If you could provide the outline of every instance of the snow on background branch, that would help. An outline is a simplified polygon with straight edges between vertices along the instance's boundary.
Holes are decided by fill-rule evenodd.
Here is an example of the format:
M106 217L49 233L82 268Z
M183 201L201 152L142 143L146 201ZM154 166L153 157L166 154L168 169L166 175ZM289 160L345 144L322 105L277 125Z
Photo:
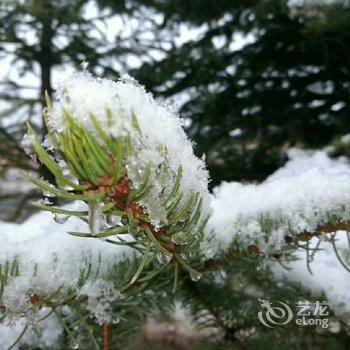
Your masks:
M224 183L214 189L212 204L214 213L209 222L209 227L215 230L217 238L224 248L234 240L246 245L255 244L263 251L280 251L286 243L286 237L296 237L305 232L312 234L322 225L350 220L350 170L348 162L344 159L334 160L330 159L325 152L308 153L300 150L290 150L290 156L291 160L282 168L278 170L261 184Z

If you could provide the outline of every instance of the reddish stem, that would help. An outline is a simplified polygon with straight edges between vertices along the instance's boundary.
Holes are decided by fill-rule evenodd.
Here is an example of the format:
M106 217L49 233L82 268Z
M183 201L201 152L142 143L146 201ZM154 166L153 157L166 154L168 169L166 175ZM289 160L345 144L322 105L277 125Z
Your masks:
M106 323L104 323L103 326L103 350L110 350L110 325Z

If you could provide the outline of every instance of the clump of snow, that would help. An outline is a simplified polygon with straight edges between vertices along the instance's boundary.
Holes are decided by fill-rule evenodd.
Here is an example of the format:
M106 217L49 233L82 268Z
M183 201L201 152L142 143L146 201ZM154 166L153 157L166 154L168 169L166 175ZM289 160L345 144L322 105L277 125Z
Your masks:
M31 314L35 315L40 308L40 302L47 298L51 301L59 303L73 294L78 294L80 289L84 287L84 284L97 278L102 278L108 274L108 270L116 263L132 255L131 248L120 246L115 246L98 239L85 239L68 235L66 231L83 231L88 232L88 225L79 219L72 217L62 225L56 223L50 213L43 212L34 215L22 224L0 223L0 244L2 248L0 252L0 264L4 275L6 263L10 265L7 283L5 284L0 303L9 317L13 319L17 319L26 313L31 318ZM90 264L92 270L88 273ZM72 205L68 208L72 209Z
M341 142L346 144L350 144L350 134L346 134L344 135L340 138L340 140Z
M278 250L285 242L283 238L287 235L295 235L305 231L312 232L322 225L329 223L330 219L335 220L350 220L350 175L349 166L342 161L331 160L323 153L315 153L308 156L301 151L299 158L294 152L294 158L264 182L259 184L224 183L214 189L212 201L213 215L210 219L208 225L209 230L215 231L215 237L222 246L237 241L244 245L256 244L261 251Z
M146 341L154 342L156 341L161 342L165 340L167 344L170 340L173 345L179 345L176 347L182 348L188 346L188 342L199 340L213 336L217 336L220 331L217 327L196 327L192 316L189 311L182 302L176 301L174 305L174 309L171 315L171 322L162 322L149 318L145 322L143 326L143 336ZM202 317L203 321L208 324L208 314L204 313Z
M27 155L32 155L33 153L33 149L32 144L34 140L34 136L27 133L23 136L22 142L21 140L21 145L24 151Z
M268 177L267 181L271 181L284 178L296 176L304 173L312 169L318 169L324 173L329 175L346 174L350 174L350 166L349 161L346 157L342 157L334 159L330 158L326 152L322 150L316 151L304 150L293 148L288 151L288 156L289 160L284 166Z
M278 264L271 265L276 279L290 281L301 284L305 288L310 290L317 295L324 293L331 307L337 314L345 316L350 316L350 293L349 295L350 285L349 272L344 268L336 257L331 243L327 241L326 235L318 246L318 238L314 238L310 243L310 249L318 247L319 250L314 254L313 259L310 263L310 267L312 274L306 269L306 255L303 249L296 250L295 255L299 259L285 263L288 270L284 269ZM337 231L336 236L336 246L339 253L344 262L350 263L349 256L349 248L346 231Z
M154 170L151 176L152 189L142 202L148 210L152 221L156 224L161 224L166 222L165 212L161 198L162 191L164 187L170 191L174 183L180 165L183 170L180 189L184 195L182 201L184 202L193 191L197 193L203 198L203 218L209 214L208 174L205 168L204 161L196 157L193 152L193 145L188 139L182 127L183 122L175 112L166 106L159 103L135 80L128 76L124 77L116 82L106 79L97 79L90 75L86 70L63 79L58 89L57 98L49 117L49 124L58 132L63 132L67 127L64 115L64 110L68 110L76 120L88 127L93 134L98 137L89 114L95 115L104 130L116 137L130 135L136 152L126 160L128 176L136 187L142 182L144 169L151 163ZM133 124L133 115L137 118L138 123L141 134ZM168 170L166 174L162 174L165 165ZM107 110L111 112L112 118L108 117Z
M114 283L100 279L93 281L88 281L79 291L79 296L87 296L87 307L100 325L105 323L110 324L119 322L118 316L114 316L112 308L112 303L122 296L115 287Z
M27 330L16 346L12 348L14 350L27 347L32 348L38 348L36 347L51 349L58 349L62 346L60 341L63 335L63 326L49 308L45 308L38 313L39 317L45 318L45 320L37 324L35 328L27 327ZM27 326L28 320L23 317L18 320L10 322L4 322L0 324L0 349L8 349L19 337L25 327ZM50 313L51 313L46 319L45 317Z

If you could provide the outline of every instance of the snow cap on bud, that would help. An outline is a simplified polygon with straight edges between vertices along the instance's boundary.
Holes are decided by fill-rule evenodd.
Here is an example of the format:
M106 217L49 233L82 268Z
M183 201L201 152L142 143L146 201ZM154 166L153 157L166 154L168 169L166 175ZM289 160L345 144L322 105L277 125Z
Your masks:
M201 216L203 220L209 213L208 186L208 175L203 161L194 155L192 145L188 139L182 127L182 121L175 112L163 104L156 102L151 95L131 77L126 76L116 82L106 79L95 78L85 71L70 76L62 80L57 94L57 99L48 111L48 123L54 134L63 135L67 133L74 134L71 129L73 125L82 126L106 149L105 156L100 154L103 150L98 149L91 162L97 161L96 167L101 168L99 173L94 174L97 178L89 180L96 186L101 185L107 176L113 175L117 172L119 187L123 187L122 180L128 180L128 184L133 188L142 190L146 176L148 180L142 196L138 200L148 213L152 223L157 227L167 224L167 214L164 201L168 197L177 193L171 193L181 171L177 192L182 194L178 205L185 204L192 194L196 194L201 200ZM118 155L118 150L112 151L121 139L126 140L125 151L122 155ZM81 146L81 137L75 134L76 138L70 137L75 146ZM116 168L111 170L111 175L107 170L109 164ZM125 171L118 172L122 164L125 166ZM81 159L88 153L83 150Z

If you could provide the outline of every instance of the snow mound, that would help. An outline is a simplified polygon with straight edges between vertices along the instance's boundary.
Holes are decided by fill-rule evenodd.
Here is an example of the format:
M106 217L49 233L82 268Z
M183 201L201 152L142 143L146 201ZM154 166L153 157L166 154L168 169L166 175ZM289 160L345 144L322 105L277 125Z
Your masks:
M215 231L215 237L222 246L229 244L235 240L245 245L255 244L263 251L280 249L285 242L285 235L296 235L305 231L313 232L320 226L328 223L332 220L350 220L350 167L342 160L332 160L325 153L319 152L309 154L302 152L294 152L294 157L282 168L277 171L264 182L260 184L223 183L214 189L213 197L211 203L214 213L209 222L209 230Z
M25 312L35 308L35 303L53 294L55 300L62 300L72 293L76 293L83 287L82 276L86 276L86 281L96 279L105 276L113 264L132 256L131 248L115 246L98 239L86 239L69 235L67 231L88 231L88 225L73 216L65 224L59 224L54 221L51 213L43 212L34 215L22 224L0 222L0 244L2 248L0 252L0 262L3 274L8 270L8 276L1 300L2 305L6 310L7 314L14 318L19 317ZM91 273L87 273L91 264Z

